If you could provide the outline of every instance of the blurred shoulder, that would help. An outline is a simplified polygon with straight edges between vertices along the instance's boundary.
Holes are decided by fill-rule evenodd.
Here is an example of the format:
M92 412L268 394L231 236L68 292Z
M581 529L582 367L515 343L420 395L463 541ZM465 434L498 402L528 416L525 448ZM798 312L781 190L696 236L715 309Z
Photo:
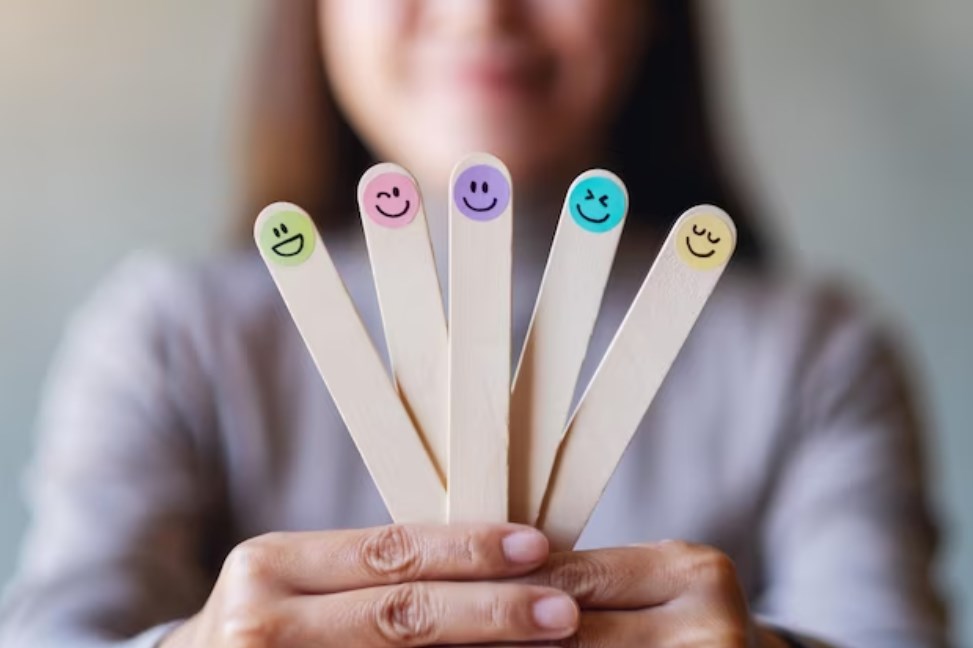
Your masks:
M895 330L855 291L836 279L813 277L775 277L764 274L736 271L726 276L705 310L687 348L690 364L728 367L734 376L750 379L751 384L790 392L792 396L799 396L799 391L819 391L823 382L833 386L860 378L862 373L880 368L900 372L897 336L889 333Z
M211 372L218 358L228 354L239 355L256 339L272 337L287 326L286 311L259 256L249 252L227 252L204 261L187 261L151 251L136 251L120 261L100 282L91 295L67 322L55 364L60 368L103 366L108 358L127 358L130 364L142 361L177 371Z
M132 253L120 261L98 285L91 296L75 314L69 325L69 330L97 328L119 331L135 327L147 330L195 328L222 314L245 317L266 308L276 295L273 285L257 255L249 252L228 252L210 260L193 262L179 259L154 251L142 250Z
M778 276L744 270L729 273L716 290L700 321L700 325L715 335L725 335L748 340L757 347L768 345L798 349L822 344L835 335L875 337L883 327L874 310L862 296L837 279L818 277Z

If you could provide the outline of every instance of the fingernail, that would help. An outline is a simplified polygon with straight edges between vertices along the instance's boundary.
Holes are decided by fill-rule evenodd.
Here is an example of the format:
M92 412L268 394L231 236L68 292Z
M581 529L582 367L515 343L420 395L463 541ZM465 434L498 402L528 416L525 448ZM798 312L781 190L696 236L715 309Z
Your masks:
M564 630L573 629L577 622L578 610L572 599L566 596L552 596L538 600L533 606L533 616L536 624L543 629L554 630Z
M507 562L523 564L537 563L545 559L549 550L548 542L545 536L536 530L521 530L508 535L502 539L502 550Z

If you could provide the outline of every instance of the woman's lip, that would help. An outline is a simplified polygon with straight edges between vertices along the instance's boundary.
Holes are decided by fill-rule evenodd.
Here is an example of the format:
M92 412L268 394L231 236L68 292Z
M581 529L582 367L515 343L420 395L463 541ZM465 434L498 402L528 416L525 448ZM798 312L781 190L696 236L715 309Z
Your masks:
M524 91L536 88L550 76L550 65L542 54L533 49L514 44L463 48L444 45L423 47L416 62L418 70L425 70L423 75L430 79L436 78L445 85L477 91Z
M470 63L458 66L455 72L459 81L475 85L496 86L520 86L530 83L536 76L527 66L519 65L499 64L494 62L487 61L478 63Z
M461 62L455 65L451 73L452 80L462 86L481 90L515 92L523 92L538 88L546 77L543 66L534 61L484 59L482 60Z

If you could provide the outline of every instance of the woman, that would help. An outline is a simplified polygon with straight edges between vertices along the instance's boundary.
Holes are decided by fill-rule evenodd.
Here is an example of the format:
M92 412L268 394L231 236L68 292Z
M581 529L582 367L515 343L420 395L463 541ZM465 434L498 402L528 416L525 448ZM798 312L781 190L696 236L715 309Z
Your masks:
M3 609L3 645L185 648L532 643L582 646L940 646L945 641L941 607L927 575L934 545L918 467L916 422L895 356L862 317L830 293L768 280L766 256L718 167L705 123L691 5L681 0L476 0L296 0L276 3L255 110L248 220L265 203L281 198L299 202L320 217L331 252L374 335L379 321L362 245L352 226L353 181L373 156L405 164L424 185L433 238L442 261L443 198L450 167L466 150L490 150L508 163L517 187L515 330L522 337L562 194L574 173L599 164L618 171L632 190L633 210L589 355L599 357L638 285L666 224L689 205L710 200L727 208L741 224L740 260L707 307L599 506L580 544L595 549L551 555L544 537L521 526L388 527L384 509L258 258L250 249L188 270L145 256L123 265L72 325L42 415L43 440L34 470L31 528L17 579Z

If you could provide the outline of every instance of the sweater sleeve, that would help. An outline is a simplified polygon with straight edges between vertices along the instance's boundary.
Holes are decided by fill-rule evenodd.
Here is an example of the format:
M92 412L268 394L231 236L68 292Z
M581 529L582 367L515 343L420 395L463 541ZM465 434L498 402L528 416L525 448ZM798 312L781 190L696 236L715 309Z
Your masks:
M932 648L946 645L944 609L931 579L936 536L928 509L922 476L921 429L900 364L887 341L867 321L851 312L841 300L833 300L823 310L798 361L799 371L792 386L783 433L794 441L781 459L780 476L762 532L768 586L756 607L773 623L844 648Z
M69 326L48 383L39 418L39 444L27 478L28 507L32 520L23 543L18 572L5 594L0 614L0 646L12 648L147 648L157 645L172 623L197 611L206 598L213 576L204 566L206 513L219 495L217 470L208 464L200 430L209 422L204 395L208 386L202 359L194 352L187 323L198 311L187 285L165 261L142 255L125 261Z

